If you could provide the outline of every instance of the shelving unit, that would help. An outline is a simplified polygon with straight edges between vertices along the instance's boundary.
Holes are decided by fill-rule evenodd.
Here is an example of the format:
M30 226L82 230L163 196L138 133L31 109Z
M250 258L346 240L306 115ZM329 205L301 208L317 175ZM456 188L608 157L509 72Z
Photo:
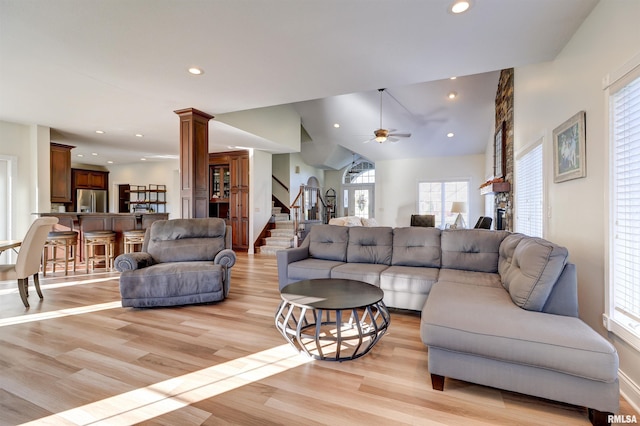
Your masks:
M130 185L129 194L130 194L129 205L132 213L166 213L166 185L150 184L148 186L136 185Z

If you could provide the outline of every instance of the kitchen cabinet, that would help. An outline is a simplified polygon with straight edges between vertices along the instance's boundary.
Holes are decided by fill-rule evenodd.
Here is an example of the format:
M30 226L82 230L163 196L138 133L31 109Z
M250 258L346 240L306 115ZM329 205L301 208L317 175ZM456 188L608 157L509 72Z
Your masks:
M72 169L73 180L74 184L74 189L108 189L108 172L90 170Z
M53 203L68 203L72 202L71 156L71 150L73 146L51 143L50 146L50 201Z

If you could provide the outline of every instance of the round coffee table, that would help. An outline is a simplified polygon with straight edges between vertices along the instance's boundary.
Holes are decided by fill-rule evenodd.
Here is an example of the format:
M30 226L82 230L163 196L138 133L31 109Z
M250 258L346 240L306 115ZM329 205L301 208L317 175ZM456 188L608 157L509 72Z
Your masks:
M316 359L337 361L352 360L362 356L369 352L386 331L390 323L390 314L383 300L384 293L380 288L360 281L344 279L311 279L290 284L281 289L281 302L275 317L275 326L294 348Z

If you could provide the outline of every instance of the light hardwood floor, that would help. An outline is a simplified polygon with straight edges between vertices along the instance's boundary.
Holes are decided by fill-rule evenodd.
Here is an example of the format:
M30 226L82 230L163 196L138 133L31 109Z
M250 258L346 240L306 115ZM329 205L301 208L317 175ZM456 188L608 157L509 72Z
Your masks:
M45 299L41 303L32 287L30 293L31 309L24 309L14 282L0 282L0 424L97 424L230 425L313 424L422 425L588 425L586 409L447 379L444 392L432 391L427 366L427 351L419 338L419 313L393 310L389 331L369 354L356 360L341 363L310 360L291 349L274 327L274 315L279 302L275 257L241 254L232 272L232 285L229 298L219 304L143 310L119 307L118 272L100 272L87 275L81 272L66 277L60 272L40 279ZM639 415L621 399L621 414Z

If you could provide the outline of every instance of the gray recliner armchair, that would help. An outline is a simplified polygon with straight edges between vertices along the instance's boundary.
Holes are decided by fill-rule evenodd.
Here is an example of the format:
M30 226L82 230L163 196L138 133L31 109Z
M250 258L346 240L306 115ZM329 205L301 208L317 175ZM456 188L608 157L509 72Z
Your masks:
M178 219L156 221L147 229L141 251L119 255L115 260L115 268L122 273L120 279L120 289L123 307L148 307L182 305L221 301L228 295L230 283L230 268L235 264L236 254L231 248L231 227L226 225L224 219L212 218Z

